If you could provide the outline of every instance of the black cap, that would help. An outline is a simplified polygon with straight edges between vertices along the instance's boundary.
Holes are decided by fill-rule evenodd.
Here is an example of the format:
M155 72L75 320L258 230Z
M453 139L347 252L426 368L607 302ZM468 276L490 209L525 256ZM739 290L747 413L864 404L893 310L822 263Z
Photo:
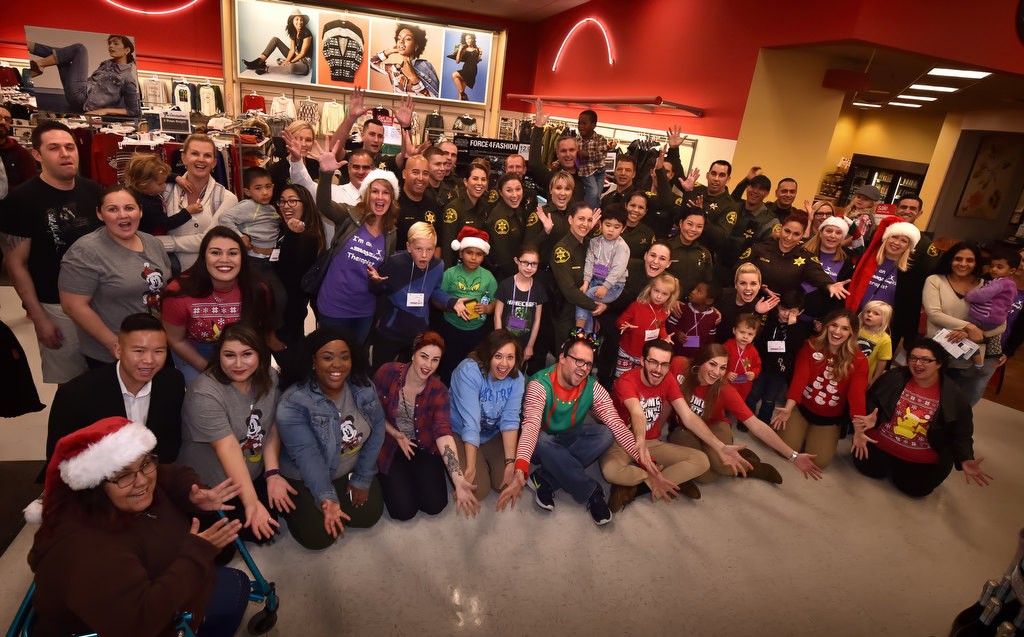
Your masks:
M748 182L748 188L753 186L767 191L771 190L772 185L771 180L764 175L757 175Z

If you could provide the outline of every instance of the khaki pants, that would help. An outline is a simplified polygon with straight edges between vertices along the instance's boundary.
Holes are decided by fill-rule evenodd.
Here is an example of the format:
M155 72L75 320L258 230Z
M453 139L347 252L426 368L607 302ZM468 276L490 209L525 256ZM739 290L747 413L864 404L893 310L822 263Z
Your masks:
M839 424L823 426L810 424L803 416L798 407L795 407L784 429L778 432L781 439L793 449L815 455L814 463L820 468L824 469L831 463L834 457L840 435L840 428Z
M696 478L706 472L710 466L707 456L701 451L658 440L647 440L647 448L655 462L664 467L662 471L664 477L674 484L679 485ZM648 475L618 443L611 446L601 457L600 464L603 476L609 483L625 486L635 486L647 480Z
M702 441L694 434L688 430L682 428L674 431L669 435L668 440L674 444L703 451L710 463L710 469L695 479L698 483L705 484L713 482L720 476L735 476L732 468L723 463L718 453ZM717 438L727 445L733 444L733 438L731 426L728 422L708 423L708 427Z
M501 492L505 468L504 459L504 448L501 434L499 433L479 447L476 458L476 470L473 482L476 486L474 493L475 497L480 501L484 500L489 494L492 488L497 492ZM465 443L459 435L453 433L460 465L463 471L466 471Z
M41 304L43 309L54 324L62 333L63 339L61 347L57 349L50 349L40 342L39 346L43 379L45 383L63 384L89 370L84 357L81 353L78 329L72 319L66 315L60 304Z

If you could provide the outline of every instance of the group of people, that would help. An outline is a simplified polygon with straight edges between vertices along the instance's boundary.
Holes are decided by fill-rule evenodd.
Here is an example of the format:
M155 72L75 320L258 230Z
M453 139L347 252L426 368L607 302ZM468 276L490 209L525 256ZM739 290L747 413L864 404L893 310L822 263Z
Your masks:
M988 257L994 282L981 280L984 257L974 244L958 244L940 256L913 224L923 205L917 196L900 200L895 217L873 217L877 191L860 190L846 215L824 202L797 210L795 181L780 181L775 202L763 203L772 183L756 169L730 194L731 164L714 161L703 186L677 162L682 135L671 130L665 160L642 191L630 156L619 156L613 182L596 207L584 200L575 137L560 138L555 166L512 154L492 186L493 166L476 158L458 178L453 144L382 157L379 121L363 123L363 146L344 156L334 139L320 149L310 126L298 121L289 128L287 169L246 169L242 201L210 178L217 156L211 139L199 133L185 140L183 176L151 157L132 158L124 185L104 190L77 176L77 147L64 125L44 121L33 132L33 154L42 171L5 199L0 228L7 269L37 331L45 381L60 384L51 409L41 527L30 559L39 584L38 610L59 630L105 629L111 610L94 601L106 584L135 587L141 610L159 585L175 587L183 596L160 600L160 614L140 612L126 635L171 618L164 606L204 613L215 555L239 537L260 543L277 535L281 518L295 540L308 549L325 549L351 528L371 527L387 512L394 521L439 514L453 498L457 510L473 517L493 489L498 511L515 505L528 485L537 506L550 512L563 490L601 526L635 499L701 498L701 488L724 476L783 483L783 473L735 438L734 428L744 429L810 479L819 479L833 460L841 437L852 436L853 465L866 476L887 479L913 498L930 494L955 468L979 486L991 480L974 453L972 410L992 370L1019 344L1020 255L995 251ZM86 551L99 533L121 536L119 572L82 590L60 583L87 577L66 555ZM934 335L952 342L974 341L985 347L978 358L951 359ZM238 601L214 594L213 622L232 621ZM344 124L347 132L364 112L360 94ZM411 101L395 112L408 139ZM532 144L539 147L546 117L540 108ZM171 521L155 535L148 511ZM596 461L611 490L585 470ZM216 586L238 584L231 573L217 572ZM303 324L311 306L318 327L307 335ZM922 307L928 319L925 335L916 333ZM87 478L71 469L89 456Z

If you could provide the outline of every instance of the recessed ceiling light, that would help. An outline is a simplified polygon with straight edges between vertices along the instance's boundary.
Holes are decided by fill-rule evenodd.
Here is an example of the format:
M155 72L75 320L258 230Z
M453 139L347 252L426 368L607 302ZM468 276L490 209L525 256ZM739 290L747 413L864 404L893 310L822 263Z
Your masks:
M960 89L952 87L922 84L913 84L908 88L916 90L938 92L950 93L958 91Z
M919 104L905 103L892 101L888 103L891 106L896 106L912 108L919 108L922 106Z
M992 74L988 72L963 70L959 69L943 68L937 67L929 71L928 75L947 77L951 77L971 79L982 79L987 77Z
M938 100L936 97L925 96L911 95L901 94L897 96L899 99L921 101L930 102Z
M877 108L881 108L881 104L877 104L862 102L853 102L852 105L860 107Z

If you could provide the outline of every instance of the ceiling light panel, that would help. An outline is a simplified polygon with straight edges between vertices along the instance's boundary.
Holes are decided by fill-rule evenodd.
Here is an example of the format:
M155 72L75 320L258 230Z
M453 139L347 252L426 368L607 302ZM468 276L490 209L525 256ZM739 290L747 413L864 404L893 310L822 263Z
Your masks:
M949 77L969 79L983 79L992 74L990 72L976 71L936 67L929 71L928 75L945 77Z
M900 94L897 98L904 100L908 100L928 102L936 101L938 99L936 97L926 96L912 95Z
M922 84L912 84L909 88L914 90L935 92L952 93L960 90L957 88L945 86Z
M892 101L888 103L891 106L895 106L911 108L920 108L922 104L917 104L898 102Z

